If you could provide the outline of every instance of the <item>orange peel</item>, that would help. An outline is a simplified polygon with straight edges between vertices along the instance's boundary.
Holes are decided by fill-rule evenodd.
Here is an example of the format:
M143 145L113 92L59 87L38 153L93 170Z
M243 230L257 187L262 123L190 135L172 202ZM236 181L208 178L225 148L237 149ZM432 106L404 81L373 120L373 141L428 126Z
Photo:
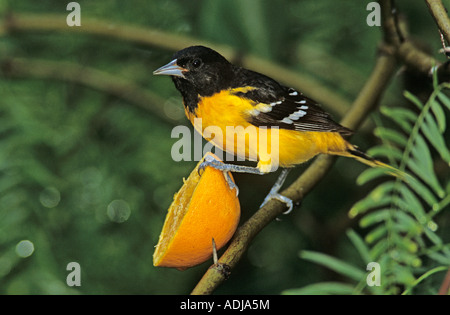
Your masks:
M204 156L176 194L166 216L161 234L153 256L153 265L160 267L173 267L182 270L202 263L210 258L213 253L213 238L218 250L224 246L234 234L240 219L240 205L236 189L231 189L224 176L223 172L208 166L204 169L201 175L197 174L199 166L207 155ZM206 153L212 155L215 159L219 160L213 153Z

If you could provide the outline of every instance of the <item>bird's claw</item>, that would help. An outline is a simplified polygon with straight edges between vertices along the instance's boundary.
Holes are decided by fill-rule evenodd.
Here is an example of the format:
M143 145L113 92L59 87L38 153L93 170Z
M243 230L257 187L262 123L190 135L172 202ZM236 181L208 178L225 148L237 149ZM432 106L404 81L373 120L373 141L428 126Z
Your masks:
M204 159L204 161L199 165L198 169L198 173L201 177L201 175L206 167L212 167L218 170L222 171L226 181L230 189L231 190L235 189L236 191L236 196L238 196L239 190L237 186L233 181L230 174L228 168L227 170L226 164L216 159L212 156L211 155L207 155Z
M230 189L231 190L235 189L236 191L236 196L238 196L239 192L239 190L237 186L233 181L229 172L227 171L223 171L223 174L227 182Z
M219 170L222 170L221 166L225 165L224 164L223 162L219 161L212 156L210 155L206 155L203 162L199 165L198 169L198 173L200 176L203 172L205 168L209 166Z
M260 208L264 206L266 204L272 199L275 199L280 201L286 204L288 210L282 213L285 214L289 214L293 209L293 201L289 198L278 193L269 193L271 194L267 195L260 207Z

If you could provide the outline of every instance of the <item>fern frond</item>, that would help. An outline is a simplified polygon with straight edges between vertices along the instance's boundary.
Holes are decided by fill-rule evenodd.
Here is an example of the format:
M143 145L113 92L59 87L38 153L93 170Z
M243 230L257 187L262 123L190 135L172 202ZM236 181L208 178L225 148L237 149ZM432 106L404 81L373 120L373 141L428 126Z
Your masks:
M440 158L449 165L450 153L443 135L446 128L445 107L450 108L450 100L444 93L450 86L446 84L437 86L425 105L409 91L404 93L405 97L417 107L419 114L414 113L411 109L382 107L380 111L401 129L382 127L376 128L375 133L384 143L368 151L373 155L398 162L399 170L406 171L411 175L407 181L392 180L382 183L363 199L355 204L349 212L349 216L363 215L360 221L360 227L371 228L364 241L371 246L369 251L372 259L383 261L388 268L385 275L384 292L398 292L397 285L403 285L408 293L419 281L414 276L423 262L421 256L426 255L439 263L450 262L450 252L436 233L437 225L432 219L435 214L435 209L442 209L442 205L450 203L448 195L434 170L434 163L431 148L435 149ZM366 170L357 180L360 185L380 176L371 170ZM430 243L434 246L434 250L427 250Z
M438 234L438 224L432 219L450 204L450 182L448 178L446 183L441 183L443 176L435 172L435 163L436 155L450 166L450 152L444 137L446 126L446 108L450 109L450 99L443 93L450 88L450 84L435 85L435 90L425 104L408 91L404 93L405 97L415 105L416 111L407 108L383 107L379 111L394 123L391 127L378 126L375 130L375 135L382 139L382 144L372 148L367 152L372 156L390 161L394 165L398 165L398 170L406 175L401 178L390 178L377 186L364 198L353 205L348 214L353 218L360 217L359 226L367 230L366 236L362 237L352 230L346 234L365 263L376 262L382 267L381 287L366 286L366 274L356 266L323 254L304 251L300 254L302 258L326 267L356 282L353 291L348 289L348 284L332 284L331 291L358 294L366 290L373 294L407 294L415 290L422 281L437 272L448 269L450 265L450 244L445 244ZM363 185L383 176L386 170L379 168L369 168L358 177L357 183ZM327 291L327 283L306 287L304 293L311 289Z

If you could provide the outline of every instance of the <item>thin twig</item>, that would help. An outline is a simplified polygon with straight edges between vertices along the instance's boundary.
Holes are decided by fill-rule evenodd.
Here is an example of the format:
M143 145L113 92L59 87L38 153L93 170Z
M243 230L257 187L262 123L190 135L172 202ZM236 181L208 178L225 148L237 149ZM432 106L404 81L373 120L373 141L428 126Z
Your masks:
M53 61L19 58L4 58L0 63L0 75L9 78L34 78L76 83L117 97L141 108L157 116L163 120L171 124L179 124L180 122L169 117L164 113L161 106L165 101L153 93L142 88L134 83L102 71L85 66L81 66L70 62Z
M0 26L0 36L6 34L13 34L17 32L53 32L76 33L90 35L96 35L158 48L166 49L173 52L192 45L204 45L221 52L229 61L240 61L245 68L255 69L287 85L302 91L320 103L330 111L342 117L350 106L350 101L311 78L253 55L243 54L239 51L226 45L220 45L184 35L178 35L154 29L128 25L106 20L83 18L83 27L68 27L66 23L66 15L52 14L17 14L11 12L6 18L4 24Z
M448 43L450 43L450 20L448 16L446 8L443 5L441 0L425 0L430 12L434 19L440 31L443 35Z
M438 79L441 82L445 82L449 80L450 76L450 62L442 63L419 49L417 47L404 33L398 18L399 15L393 0L379 0L381 8L382 20L382 28L385 40L383 44L383 49L387 50L394 51L401 62L409 68L423 74L431 79L433 71L437 71Z

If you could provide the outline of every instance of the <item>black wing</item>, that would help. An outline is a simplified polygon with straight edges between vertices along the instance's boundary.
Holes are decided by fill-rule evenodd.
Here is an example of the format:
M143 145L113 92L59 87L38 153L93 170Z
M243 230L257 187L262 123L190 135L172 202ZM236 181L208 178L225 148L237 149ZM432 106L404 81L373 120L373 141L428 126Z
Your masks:
M253 88L246 92L239 92L235 95L251 100L254 105L254 109L250 111L247 120L252 124L256 126L265 126L269 127L278 126L278 128L302 131L337 132L344 136L352 134L351 130L342 126L333 120L328 113L323 110L316 102L292 88L288 88L280 85L275 81L258 73L247 70L246 77L246 82L239 82L240 86L248 86Z

